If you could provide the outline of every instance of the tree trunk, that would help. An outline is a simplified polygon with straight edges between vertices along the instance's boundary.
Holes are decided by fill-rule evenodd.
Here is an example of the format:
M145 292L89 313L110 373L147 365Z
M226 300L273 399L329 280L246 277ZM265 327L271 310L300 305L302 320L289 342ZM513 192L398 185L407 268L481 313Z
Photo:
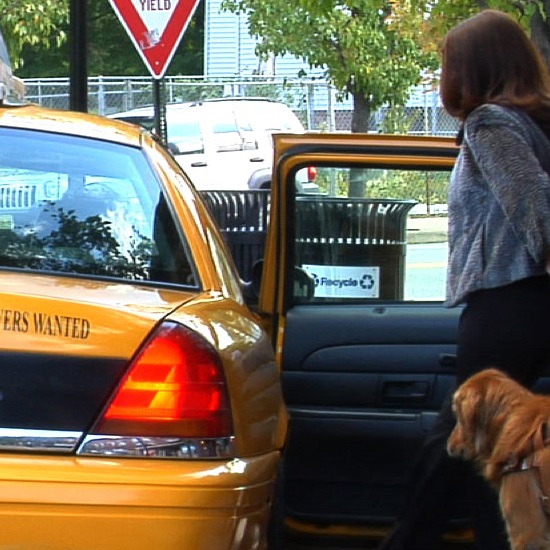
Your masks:
M364 94L358 93L353 93L353 111L351 129L352 133L368 133L369 129L369 123L371 111L370 101L366 98ZM366 193L366 179L367 171L360 169L350 169L350 180L349 197L365 197Z
M530 22L531 37L533 41L539 49L547 64L550 66L550 28L549 24L550 10L550 2L547 0L542 2L540 7L544 10L544 18L538 9L536 10Z
M369 129L369 123L371 111L370 102L363 93L357 93L353 93L353 111L351 129L352 133L367 133Z

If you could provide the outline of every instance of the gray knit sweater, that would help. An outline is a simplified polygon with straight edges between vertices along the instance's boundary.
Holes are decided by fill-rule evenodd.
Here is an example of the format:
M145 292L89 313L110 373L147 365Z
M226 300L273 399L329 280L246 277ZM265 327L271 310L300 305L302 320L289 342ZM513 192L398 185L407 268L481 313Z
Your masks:
M550 144L536 125L513 110L497 105L486 104L479 107L468 116L464 126L464 141L451 177L449 192L449 260L447 278L447 306L453 307L466 301L469 294L477 290L499 287L527 277L545 274L545 257L550 248L550 177L538 160L546 155L550 161Z

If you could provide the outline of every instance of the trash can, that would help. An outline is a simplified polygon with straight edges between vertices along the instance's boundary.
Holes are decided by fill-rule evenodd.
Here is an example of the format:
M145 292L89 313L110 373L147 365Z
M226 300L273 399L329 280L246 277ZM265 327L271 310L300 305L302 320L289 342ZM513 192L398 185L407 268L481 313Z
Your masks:
M264 251L269 211L270 190L244 190L240 191L200 191L228 244L241 278L246 281L250 280L253 263L264 257Z
M406 226L408 214L417 201L410 200L316 197L299 196L297 200L296 227L296 264L303 266L343 267L350 266L375 268L378 278L377 294L373 298L396 300L402 299L404 294L405 261L406 253Z

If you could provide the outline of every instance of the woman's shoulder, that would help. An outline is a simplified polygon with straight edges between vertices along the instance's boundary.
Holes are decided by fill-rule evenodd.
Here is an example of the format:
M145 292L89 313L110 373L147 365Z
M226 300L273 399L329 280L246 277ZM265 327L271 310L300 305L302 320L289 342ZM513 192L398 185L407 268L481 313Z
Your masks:
M514 134L528 140L534 135L534 123L531 119L528 114L516 108L495 104L483 104L472 111L468 116L464 124L464 132L468 137L468 141L472 142L479 130L487 129L496 130L497 128Z
M467 127L472 130L479 126L494 125L511 125L515 126L524 124L527 114L522 113L519 109L496 104L488 103L479 106L470 113L466 120Z

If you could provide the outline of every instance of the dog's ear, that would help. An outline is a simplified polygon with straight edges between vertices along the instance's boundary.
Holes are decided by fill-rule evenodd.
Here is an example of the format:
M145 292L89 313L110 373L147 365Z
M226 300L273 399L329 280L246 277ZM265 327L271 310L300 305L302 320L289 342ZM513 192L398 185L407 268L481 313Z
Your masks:
M476 396L476 413L475 417L476 425L476 452L481 456L489 456L493 451L495 443L503 427L507 422L518 398L518 391L522 392L523 388L505 374L494 369L489 369L481 372L478 379L472 378L472 390Z
M502 421L501 417L505 410L503 393L499 389L501 376L490 376L490 370L474 376L462 384L455 394L454 401L455 414L463 432L464 442L469 447L468 451L471 456L481 458L491 454L496 425Z
M462 434L463 443L467 448L469 455L475 450L476 454L478 450L477 437L477 432L479 431L480 419L481 397L478 392L471 388L465 386L458 389L454 395L453 404L453 409Z
M486 428L487 424L485 415L480 415L479 418L478 425L474 429L474 446L476 455L480 457L484 457L490 454L491 446L491 440L490 435L491 431Z

